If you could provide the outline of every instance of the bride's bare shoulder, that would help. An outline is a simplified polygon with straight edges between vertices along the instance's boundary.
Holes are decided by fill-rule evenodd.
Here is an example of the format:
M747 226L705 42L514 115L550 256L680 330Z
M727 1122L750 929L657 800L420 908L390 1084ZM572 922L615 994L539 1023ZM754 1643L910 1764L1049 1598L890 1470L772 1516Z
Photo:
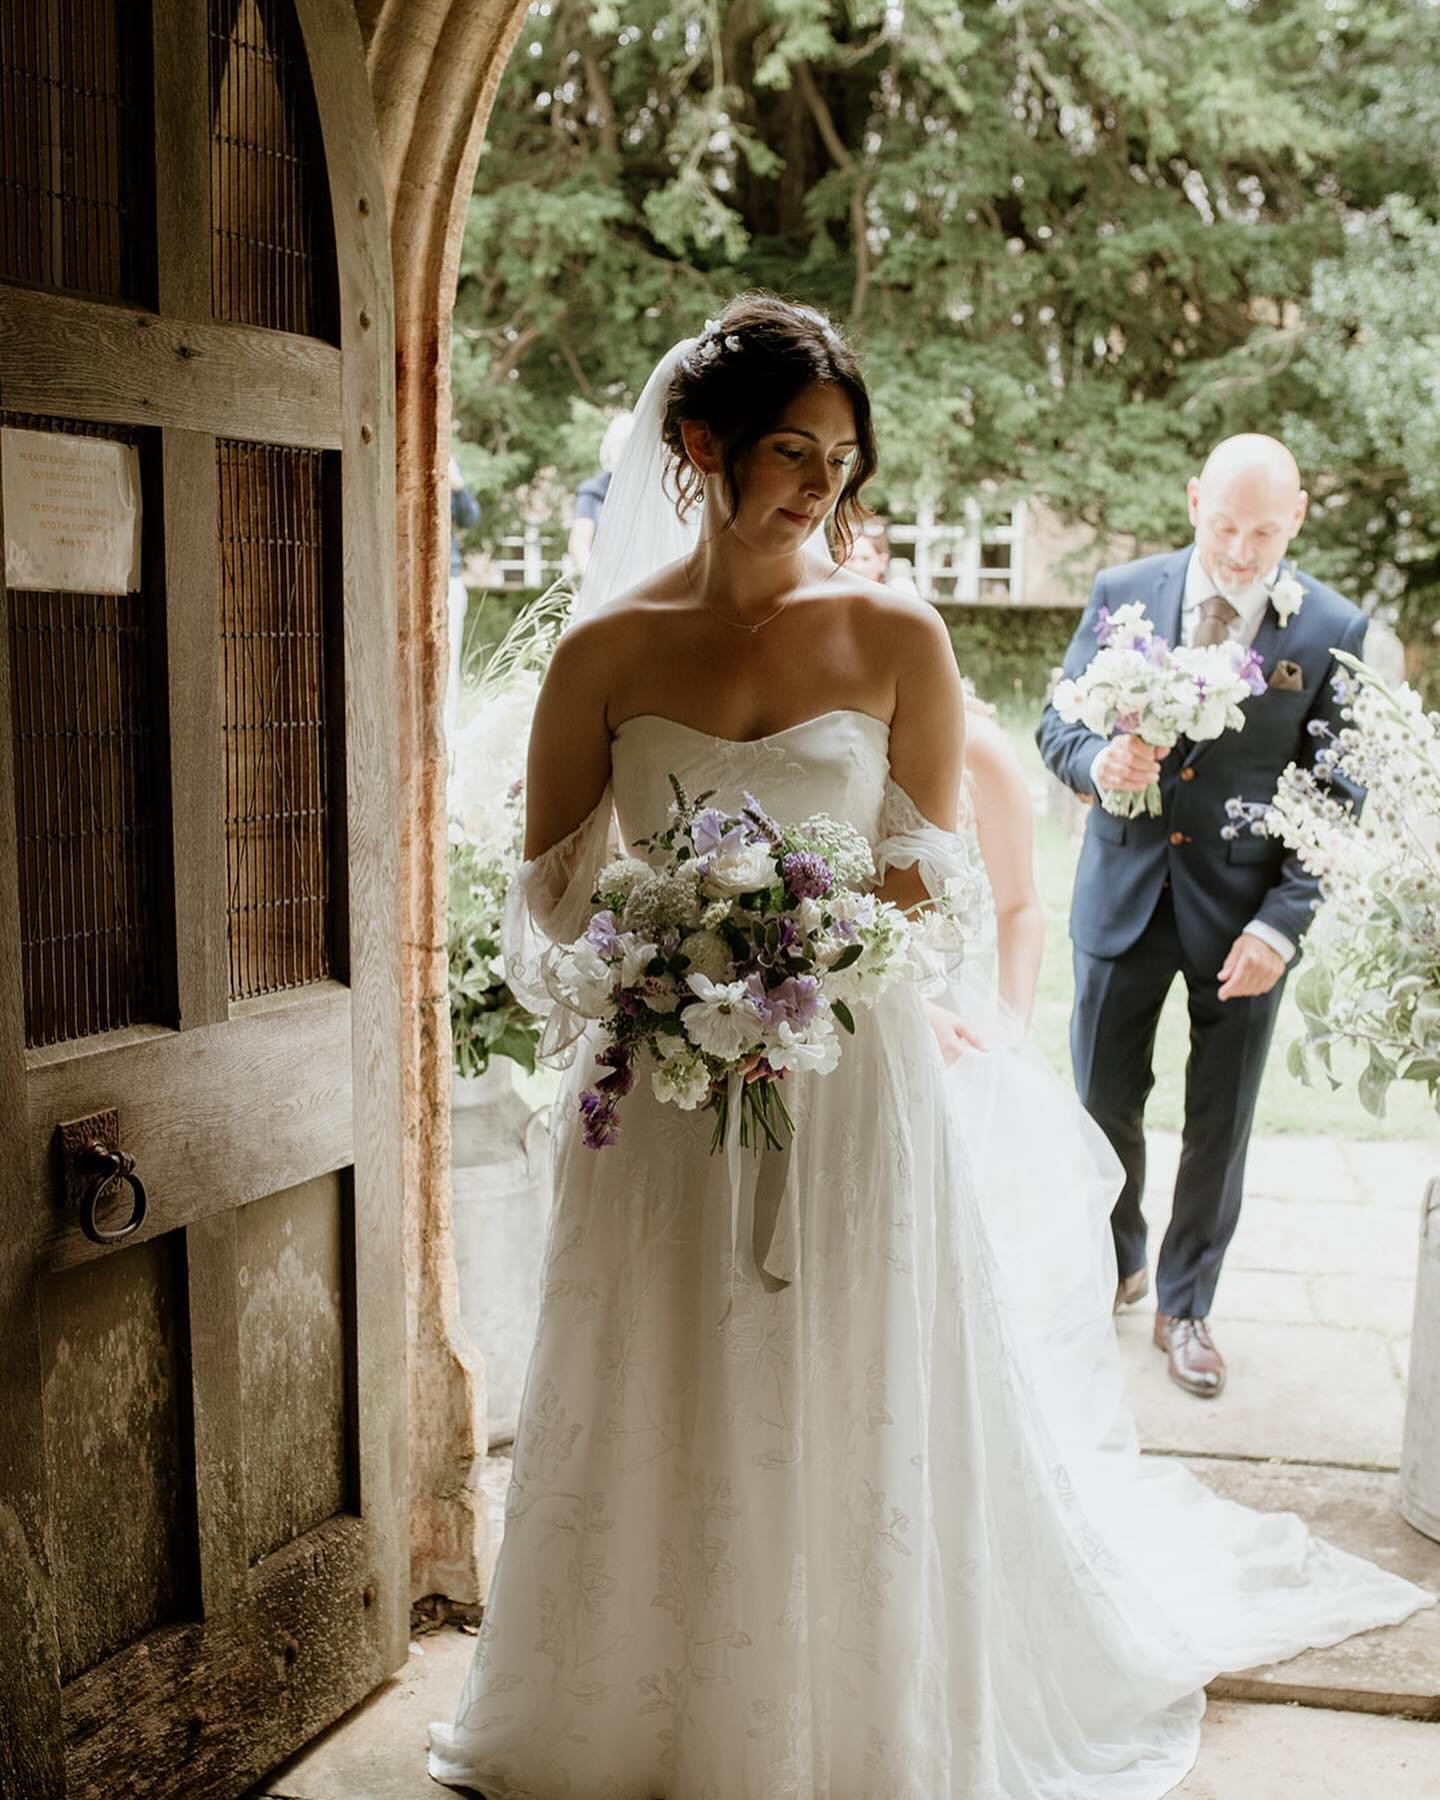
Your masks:
M676 562L616 597L603 601L571 624L564 638L584 645L589 653L599 652L615 641L628 641L637 628L653 623L657 614L689 598L683 562Z
M858 630L874 641L910 650L922 650L948 644L948 635L943 619L935 606L915 595L903 593L849 572L843 567L814 587L817 593L827 592L843 605Z

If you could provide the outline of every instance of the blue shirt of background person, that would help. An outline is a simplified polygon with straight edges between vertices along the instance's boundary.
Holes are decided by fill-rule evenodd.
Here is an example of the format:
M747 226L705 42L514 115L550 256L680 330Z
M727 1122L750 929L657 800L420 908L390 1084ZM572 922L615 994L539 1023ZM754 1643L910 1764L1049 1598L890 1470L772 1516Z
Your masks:
M462 478L460 485L451 488L451 551L450 574L452 579L461 576L463 569L461 553L458 539L461 531L473 528L480 521L480 509L478 501Z
M619 461L630 432L632 420L628 411L614 416L606 426L599 452L600 469L580 483L575 494L571 524L567 544L567 556L573 573L578 579L585 571L611 480L611 473Z

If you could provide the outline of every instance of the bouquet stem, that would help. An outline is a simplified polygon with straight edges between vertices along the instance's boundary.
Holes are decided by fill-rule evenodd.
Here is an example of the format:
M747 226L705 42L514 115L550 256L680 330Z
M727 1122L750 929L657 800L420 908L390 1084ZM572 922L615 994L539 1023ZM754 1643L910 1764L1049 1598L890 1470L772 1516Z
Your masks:
M1100 798L1103 810L1116 816L1127 818L1146 816L1159 817L1162 812L1162 799L1158 783L1151 782L1144 790L1114 790L1102 788Z

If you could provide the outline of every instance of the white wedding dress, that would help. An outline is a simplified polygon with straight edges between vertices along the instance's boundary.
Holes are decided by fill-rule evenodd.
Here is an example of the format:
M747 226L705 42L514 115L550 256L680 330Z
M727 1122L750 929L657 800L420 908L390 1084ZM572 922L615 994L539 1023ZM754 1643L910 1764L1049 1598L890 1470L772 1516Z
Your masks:
M727 1156L710 1154L712 1118L658 1105L643 1079L621 1106L622 1139L599 1153L581 1146L573 1102L593 1073L585 1041L557 1105L556 1195L540 1325L519 1425L505 1536L474 1661L453 1723L432 1728L431 1774L499 1800L1156 1800L1192 1766L1208 1678L1404 1618L1431 1596L1310 1536L1294 1515L1253 1513L1216 1497L1176 1465L1141 1463L1123 1406L1109 1313L1108 1164L1052 1076L1079 1166L1072 1189L1032 1146L1048 1118L1025 1116L1023 1054L1013 1044L945 1071L918 990L902 988L863 1012L835 1073L786 1078L797 1133L789 1153L743 1157L736 1229ZM838 710L749 744L714 738L652 714L628 721L614 739L612 796L626 844L665 823L670 775L734 808L749 789L781 820L826 810L864 829L883 864L915 864L936 880L965 855L963 841L927 826L889 777L886 725L863 713ZM610 830L610 795L584 828L525 872L529 904L556 937L578 935ZM1021 1142L977 1142L987 1121L1009 1116ZM1034 1168L1047 1169L1052 1192L1020 1192Z

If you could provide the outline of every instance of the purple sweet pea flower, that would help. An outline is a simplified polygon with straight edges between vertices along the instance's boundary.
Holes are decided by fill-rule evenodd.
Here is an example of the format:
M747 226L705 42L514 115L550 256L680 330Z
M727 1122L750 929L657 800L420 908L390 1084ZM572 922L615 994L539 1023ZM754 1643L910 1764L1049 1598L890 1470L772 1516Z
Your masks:
M619 943L620 933L614 913L607 909L598 912L593 916L585 932L585 938L603 957L612 958L623 956L623 946Z
M1095 636L1102 645L1106 642L1110 629L1111 613L1108 607L1102 605L1097 614L1094 629Z
M745 987L747 996L754 1005L762 1020L767 1024L774 1023L774 1016L771 997L764 984L763 976L758 972L752 972L745 978Z
M834 877L830 866L822 856L816 853L801 851L786 855L781 865L782 877L791 893L799 900L824 898L834 890Z
M790 977L768 991L760 974L754 973L746 979L747 994L767 1025L775 1026L783 1022L800 1029L812 1021L819 1009L819 982L812 976Z
M582 1119L582 1140L586 1147L598 1150L609 1146L617 1141L620 1131L615 1115L615 1103L591 1089L581 1093L578 1104Z
M1253 648L1248 653L1238 672L1247 685L1252 696L1258 696L1267 692L1267 683L1263 671L1263 658Z
M720 849L744 841L744 834L740 826L725 830L726 815L715 808L708 808L696 815L690 826L691 841L698 857L708 857Z
M772 1023L787 1022L797 1029L805 1027L813 1020L820 1007L820 984L814 976L788 977L768 995Z
M1116 716L1115 731L1125 734L1130 734L1138 731L1142 719L1138 712L1130 711Z

